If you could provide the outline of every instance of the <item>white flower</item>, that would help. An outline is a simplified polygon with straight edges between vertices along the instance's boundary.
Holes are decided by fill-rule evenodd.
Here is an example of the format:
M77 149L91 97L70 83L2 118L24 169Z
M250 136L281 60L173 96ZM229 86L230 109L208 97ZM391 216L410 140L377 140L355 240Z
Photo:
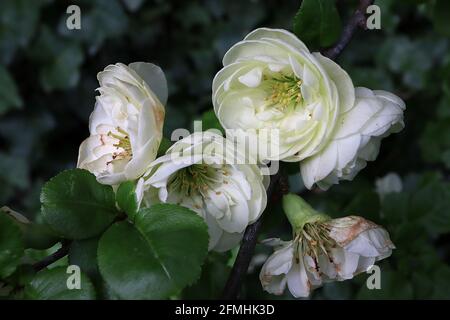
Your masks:
M165 111L164 106L167 100L167 85L165 77L162 71L158 66L148 63L136 62L127 66L120 63L108 66L98 74L100 96L97 96L94 110L90 117L89 125L90 135L80 146L78 162L77 167L86 169L95 174L99 182L106 184L115 185L125 180L135 179L142 175L156 156L162 136L162 130Z
M301 174L306 187L310 189L315 182L321 189L326 189L342 180L352 180L360 170L366 166L366 162L375 160L379 151L381 139L392 133L400 131L404 127L403 118L404 102L396 96L386 91L374 91L364 88L356 88L356 101L352 108L340 114L338 118L338 123L333 135L326 146L318 153L301 162Z
M390 256L394 247L386 230L379 226L361 217L351 216L327 221L318 221L305 224L303 229L298 230L294 240L285 242L278 239L270 239L265 242L275 247L275 251L268 259L263 266L260 273L260 280L264 289L270 293L278 295L283 293L287 284L289 290L294 297L308 297L312 290L327 282L347 280L362 272L367 271L375 262Z
M275 247L275 252L271 255L263 266L260 273L260 280L264 289L273 294L283 294L286 284L294 297L308 297L312 289L318 287L327 282L345 280L367 270L377 261L390 256L394 247L386 230L372 222L356 216L332 219L325 215L316 211L299 196L293 194L283 195L283 209L294 230L294 240L285 242L278 239L270 239L265 242Z
M382 91L374 91L364 88L355 88L348 74L334 62L318 53L311 53L305 45L294 35L284 30L260 28L247 35L244 40L234 45L225 55L223 61L224 68L214 78L212 92L214 109L223 127L227 129L246 129L250 137L256 136L258 140L271 145L272 153L266 154L258 153L258 160L280 160L300 163L302 176L306 187L311 188L316 182L323 190L342 179L351 180L366 165L366 161L374 160L378 153L381 138L400 130L403 126L403 111L405 107L403 101L393 94ZM277 131L278 135L267 138L267 130ZM235 135L243 134L238 131L229 133Z
M226 53L223 59L224 68L218 72L213 81L213 99L214 109L223 127L227 129L279 129L279 144L278 153L271 155L270 160L299 161L318 153L332 135L339 113L353 107L355 97L353 84L348 74L334 62L318 53L311 53L305 45L294 35L284 30L261 28L249 33L243 41L237 43Z
M246 227L257 220L265 208L267 199L262 175L257 165L241 164L233 159L234 149L228 145L223 137L209 132L193 134L177 142L169 149L165 155L155 160L148 172L144 177L144 194L143 198L144 206L148 206L158 202L179 204L195 211L204 218L208 226L210 238L209 248L218 251L227 251L238 244Z

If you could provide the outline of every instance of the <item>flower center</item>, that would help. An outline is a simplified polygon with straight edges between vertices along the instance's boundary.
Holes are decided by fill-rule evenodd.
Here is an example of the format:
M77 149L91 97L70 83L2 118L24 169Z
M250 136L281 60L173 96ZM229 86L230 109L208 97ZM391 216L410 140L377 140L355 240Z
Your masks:
M283 74L278 74L271 77L264 76L264 78L269 87L269 95L264 99L272 105L282 110L284 110L290 107L294 107L302 101L301 88L302 80L298 78L293 74L289 75Z
M187 197L199 194L211 188L214 183L217 182L216 175L216 169L206 164L195 164L188 167L178 170L173 176L169 182L170 187L171 191L179 193L182 195Z
M317 262L320 254L325 254L323 255L328 256L328 252L327 248L331 248L336 246L335 242L329 235L329 228L323 223L317 222L319 223L306 223L303 229L298 233L297 238L298 244L302 245L302 249L303 255L307 255L313 257Z
M118 142L112 145L118 149L118 152L114 152L113 157L115 159L131 159L132 157L132 149L130 139L128 133L119 127L116 128L117 132L115 133L114 133L110 131L108 132L108 136L118 140Z

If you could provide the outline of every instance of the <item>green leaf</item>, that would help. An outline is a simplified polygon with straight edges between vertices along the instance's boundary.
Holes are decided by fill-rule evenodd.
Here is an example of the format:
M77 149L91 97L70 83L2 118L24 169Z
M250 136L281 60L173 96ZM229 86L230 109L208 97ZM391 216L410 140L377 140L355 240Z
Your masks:
M99 273L97 261L97 251L99 239L97 236L96 238L92 238L83 240L76 240L72 242L70 247L69 254L69 264L79 266L82 272L86 273L91 279L99 278Z
M24 260L31 263L34 263L44 259L45 258L54 254L59 250L62 248L62 244L63 243L59 242L58 243L47 249L41 250L33 249L29 248L25 249L25 255L23 259ZM69 257L65 256L64 257L60 259L55 261L49 265L48 264L47 269L52 269L57 267L66 266L67 266L68 262L68 258Z
M103 231L111 224L117 213L115 205L115 196L112 187L98 183L94 175L85 170L77 169L72 169L60 173L45 184L41 192L42 214L44 219L54 231L63 237L70 239L83 239L92 237L98 235Z
M98 249L98 261L101 274L111 289L123 299L155 299L166 298L176 293L184 287L193 283L197 280L201 272L201 266L208 252L208 236L207 227L203 219L194 212L186 208L169 204L158 204L146 209L142 209L138 212L134 226L127 221L116 223L105 232L100 241Z
M87 276L80 271L80 281L81 289L68 289L67 282L69 278L76 275L72 273L67 273L67 267L59 267L51 269L45 269L36 274L32 281L25 287L25 297L29 299L40 300L88 300L95 299L95 291L91 282Z
M138 200L135 191L136 185L136 181L127 181L122 183L121 183L116 193L116 200L120 208L133 220L138 210Z
M182 297L184 299L203 299L206 297L219 297L221 294L231 268L227 264L228 255L222 253L210 252L202 269L202 273L200 279L195 284L184 289Z
M23 235L24 240L25 248L41 249L41 250L50 248L59 241L59 238L51 231L47 225L32 222L26 217L20 213L15 211L8 207L6 206L0 208L0 214L4 213L10 217L19 227Z
M304 42L308 45L314 47L327 47L336 42L340 35L342 26L339 14L336 8L335 1L333 0L303 0L299 10L295 16L293 25L294 33Z
M24 233L24 237L26 246L26 248L40 249L41 250L50 248L58 242L59 238L51 231L47 225L30 222L32 223L25 225Z
M13 108L20 108L23 106L23 102L18 92L18 90L14 80L10 75L8 71L0 64L0 115L4 113Z
M436 0L433 7L432 13L432 17L435 29L437 31L443 35L450 36L450 2L447 0Z
M23 255L24 251L24 242L20 228L18 224L10 217L4 213L5 212L0 211L0 279L4 278L12 274L15 270L19 264L20 260Z

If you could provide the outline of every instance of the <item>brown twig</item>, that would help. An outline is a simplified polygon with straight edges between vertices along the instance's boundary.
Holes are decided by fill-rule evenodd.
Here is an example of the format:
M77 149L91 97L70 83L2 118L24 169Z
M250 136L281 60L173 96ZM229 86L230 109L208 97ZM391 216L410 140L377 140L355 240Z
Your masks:
M45 268L68 254L70 246L70 241L64 240L61 242L62 246L57 251L41 260L37 262L32 266L35 271L39 271Z
M243 279L246 273L256 245L258 233L261 227L262 221L262 216L256 222L248 226L244 234L241 246L229 276L222 295L222 299L237 299ZM373 3L373 0L361 0L358 7L349 20L343 30L339 41L332 47L324 51L322 54L327 57L333 60L337 58L342 51L350 41L353 35L359 27L366 29L366 17L365 15L367 7ZM283 181L282 175L278 173L271 178L270 186L267 191L268 199L272 198L274 191L279 183Z
M349 42L358 28L367 29L366 22L366 13L367 7L373 4L374 0L360 0L358 7L353 14L342 31L341 36L337 43L332 47L323 51L322 54L327 57L333 60L336 59Z
M260 217L256 222L248 226L245 231L240 249L224 289L222 299L235 299L239 291L242 280L246 272L255 248L258 234L263 220ZM281 175L280 172L271 177L270 184L267 191L268 197L269 202L270 198L277 186L279 181L281 180Z

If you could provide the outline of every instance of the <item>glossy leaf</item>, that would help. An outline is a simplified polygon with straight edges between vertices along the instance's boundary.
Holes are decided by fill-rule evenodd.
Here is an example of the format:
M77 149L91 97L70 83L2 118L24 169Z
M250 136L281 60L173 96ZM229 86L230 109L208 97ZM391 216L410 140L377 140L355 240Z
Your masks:
M85 239L99 234L106 229L109 224L111 224L117 213L115 205L115 197L111 186L103 185L97 182L95 176L85 170L77 169L65 171L57 175L44 185L41 193L42 213L44 219L54 231L63 237L71 239Z
M122 183L121 183L116 193L116 200L119 207L132 219L133 219L136 214L138 210L138 200L135 192L136 186L136 181L127 181Z
M12 274L15 270L19 263L24 251L24 242L21 231L18 224L10 217L2 211L0 211L0 280Z
M98 249L98 259L100 272L110 288L119 296L124 299L155 299L166 298L190 284L194 283L200 275L202 263L207 254L208 244L208 235L206 223L193 211L176 205L161 204L145 209L141 209L137 215L134 226L126 221L117 223L110 227L101 238Z
M74 277L75 273L67 273L67 267L59 267L51 269L45 269L37 273L31 282L25 287L25 296L27 299L46 300L86 300L95 299L95 291L91 282L87 276L80 271L80 289L68 289L68 280L72 280L68 277Z
M303 0L299 10L294 18L294 33L305 43L313 47L327 47L332 45L340 36L342 26L339 14L336 8L334 0Z

